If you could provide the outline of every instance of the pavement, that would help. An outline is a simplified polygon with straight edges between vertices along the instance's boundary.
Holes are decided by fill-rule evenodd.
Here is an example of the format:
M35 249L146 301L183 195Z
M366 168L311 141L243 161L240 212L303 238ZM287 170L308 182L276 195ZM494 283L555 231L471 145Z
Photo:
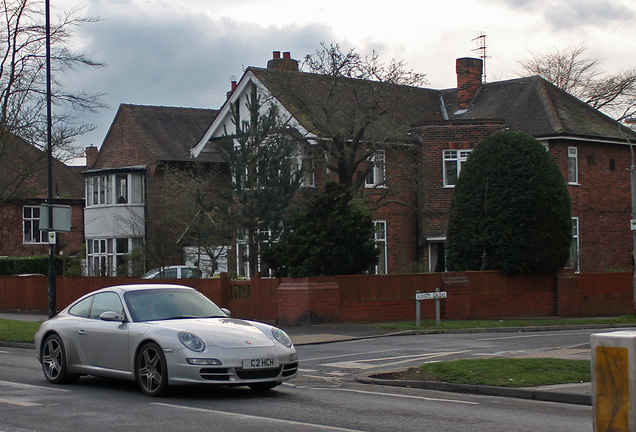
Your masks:
M296 346L305 345L322 344L391 336L449 333L490 332L509 332L575 329L582 328L616 328L617 326L596 325L533 327L518 327L479 329L447 330L410 330L397 332L380 328L374 323L337 323L302 326L280 326L290 337ZM592 405L592 386L590 382L535 387L517 388L456 384L432 381L417 381L385 379L371 375L356 376L357 382L372 384L427 389L432 390L540 400L545 401L584 405ZM507 357L527 358L531 357L580 359L591 360L589 349L568 350L546 350L523 353L510 353ZM44 315L19 313L0 313L0 319L7 319L29 321L44 321L48 317ZM25 348L33 348L33 344L25 344L5 342L0 341L0 346L9 346Z

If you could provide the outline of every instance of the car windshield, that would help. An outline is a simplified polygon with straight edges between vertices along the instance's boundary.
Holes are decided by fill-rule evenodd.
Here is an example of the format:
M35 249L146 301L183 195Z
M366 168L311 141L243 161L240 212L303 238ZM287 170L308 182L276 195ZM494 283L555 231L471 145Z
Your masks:
M198 291L186 289L146 289L142 290L126 292L125 297L126 303L134 321L144 321L212 317L226 317L227 315L214 303Z

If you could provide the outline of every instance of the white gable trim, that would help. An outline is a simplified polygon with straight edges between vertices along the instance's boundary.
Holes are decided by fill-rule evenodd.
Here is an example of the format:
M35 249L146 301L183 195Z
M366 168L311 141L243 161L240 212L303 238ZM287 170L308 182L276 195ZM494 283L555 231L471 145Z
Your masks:
M228 127L233 126L231 116L231 106L246 96L250 90L250 82L255 85L265 108L270 104L275 105L282 120L287 122L292 128L296 129L299 133L310 141L316 141L317 136L311 133L297 121L287 109L282 104L249 69L243 76L232 94L222 107L219 113L209 128L195 147L191 148L191 157L196 158L203 152L209 151L210 138L223 136L226 133L224 127Z

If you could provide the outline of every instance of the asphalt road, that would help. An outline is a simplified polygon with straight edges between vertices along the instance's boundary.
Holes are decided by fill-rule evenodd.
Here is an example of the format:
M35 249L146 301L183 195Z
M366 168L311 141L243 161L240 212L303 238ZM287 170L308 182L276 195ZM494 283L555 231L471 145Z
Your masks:
M0 347L0 432L42 431L101 431L124 430L147 431L380 431L552 431L592 431L592 407L517 399L459 394L362 384L355 381L355 374L400 369L425 362L463 357L540 354L546 352L589 348L590 329L560 332L463 334L389 337L298 347L301 362L299 377L267 393L256 393L246 388L218 389L184 387L165 398L153 399L142 395L135 383L84 377L72 386L52 386L46 382L32 350Z

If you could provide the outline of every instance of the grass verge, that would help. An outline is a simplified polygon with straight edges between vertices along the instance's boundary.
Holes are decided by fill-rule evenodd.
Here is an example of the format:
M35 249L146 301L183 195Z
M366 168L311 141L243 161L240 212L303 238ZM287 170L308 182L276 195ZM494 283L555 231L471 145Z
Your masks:
M375 375L372 377L388 379L434 381L441 381L450 383L512 387L531 387L557 384L587 382L591 381L590 362L586 360L552 359L548 358L530 359L505 358L503 359L468 359L424 364L417 368L410 368L404 372L387 373Z
M22 342L33 343L35 334L40 325L40 322L35 322L12 320L0 319L0 340L7 342Z
M612 325L627 324L636 324L636 317L629 315L606 318L564 318L542 319L520 319L498 320L477 320L455 321L442 321L438 327L435 320L421 320L421 327L416 327L415 322L388 323L379 325L380 328L397 331L424 329L462 329L485 328L518 327L549 326L590 325L595 325L608 324Z

